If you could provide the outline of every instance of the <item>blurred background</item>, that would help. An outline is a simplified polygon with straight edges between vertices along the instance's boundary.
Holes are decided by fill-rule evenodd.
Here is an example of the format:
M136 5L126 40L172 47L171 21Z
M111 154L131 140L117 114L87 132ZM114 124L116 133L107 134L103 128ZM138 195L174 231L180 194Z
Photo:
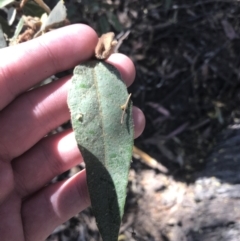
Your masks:
M114 31L118 39L128 31L128 36L120 47L119 52L126 54L134 61L137 72L136 80L129 90L132 94L133 103L145 112L146 126L144 133L135 141L134 157L131 166L125 214L119 236L119 240L185 241L239 240L240 230L240 202L240 162L239 158L240 140L239 136L240 118L240 53L240 0L201 0L197 1L185 0L106 0L102 1L92 0L64 0L67 11L67 17L70 23L84 23L94 28L99 34ZM54 231L48 239L52 241L89 240L100 240L100 238L90 208L77 215ZM28 1L24 8L13 13L9 13L10 6L0 9L0 23L5 37L12 38L22 15L40 17L44 11L34 1ZM77 170L70 170L55 180L61 180L71 175ZM51 9L57 4L57 0L44 0ZM17 9L15 1L10 1L12 9ZM68 128L70 123L66 123L60 128ZM57 73L55 77L61 76L68 73Z

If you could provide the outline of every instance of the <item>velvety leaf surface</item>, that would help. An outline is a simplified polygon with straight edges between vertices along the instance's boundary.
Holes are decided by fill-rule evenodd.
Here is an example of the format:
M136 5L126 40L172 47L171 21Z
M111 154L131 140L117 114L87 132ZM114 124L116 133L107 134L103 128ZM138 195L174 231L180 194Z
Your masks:
M127 101L128 93L125 84L123 83L117 70L112 66L106 63L98 61L92 61L75 67L71 88L68 97L68 103L71 113L72 123L78 145L86 163L87 179L92 206L99 230L104 241L116 241L118 238L118 234L124 209L126 194L126 189L128 178L129 167L132 155L133 137L132 104L129 103L122 125L121 122L122 111L121 106Z

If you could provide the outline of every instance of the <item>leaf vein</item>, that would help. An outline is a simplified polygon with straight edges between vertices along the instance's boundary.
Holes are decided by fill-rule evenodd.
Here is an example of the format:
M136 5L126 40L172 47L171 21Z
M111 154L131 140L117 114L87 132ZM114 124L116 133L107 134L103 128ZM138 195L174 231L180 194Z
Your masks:
M106 152L105 138L104 127L103 116L103 112L101 104L101 98L98 84L97 80L97 76L94 70L93 68L93 74L94 84L96 88L97 96L97 101L99 105L99 115L102 117L100 118L102 123L101 126L103 139L104 155L103 162L106 166L105 159L106 161L106 156L107 150Z

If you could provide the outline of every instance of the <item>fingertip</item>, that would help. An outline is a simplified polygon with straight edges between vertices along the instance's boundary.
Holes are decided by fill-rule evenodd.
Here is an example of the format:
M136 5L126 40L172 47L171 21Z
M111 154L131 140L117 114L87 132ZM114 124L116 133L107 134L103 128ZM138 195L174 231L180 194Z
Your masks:
M42 42L46 45L51 47L51 51L56 55L54 59L61 60L57 63L60 70L64 67L61 66L69 64L70 61L73 62L72 67L79 63L85 61L93 56L95 47L97 43L98 39L97 33L90 26L83 24L72 24L74 25L69 25L55 30L48 33L38 38L37 37L38 41ZM65 56L65 58L62 57Z
M146 123L145 117L142 111L138 108L134 106L133 107L133 113L134 129L134 138L138 138L142 133L145 127L145 123Z
M128 87L132 84L135 78L136 74L135 68L134 64L130 58L123 54L117 53L115 53L111 55L110 56L106 61L107 63L111 64L118 69L124 82L125 82Z

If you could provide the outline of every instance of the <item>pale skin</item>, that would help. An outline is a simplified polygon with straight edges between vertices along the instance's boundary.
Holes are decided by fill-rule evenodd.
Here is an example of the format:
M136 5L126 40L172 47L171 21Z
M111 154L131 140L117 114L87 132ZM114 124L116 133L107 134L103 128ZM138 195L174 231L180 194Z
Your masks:
M1 241L15 240L20 241L43 241L59 225L89 206L90 202L87 188L85 171L82 171L69 179L55 184L47 185L54 177L84 161L79 152L71 129L61 133L47 137L46 134L68 120L70 116L66 101L71 76L67 76L47 85L33 90L27 91L47 77L59 72L73 67L78 64L87 60L94 54L94 49L98 40L96 33L88 26L77 24L53 31L28 42L0 50L0 218L0 227ZM106 61L114 65L119 71L128 87L133 81L135 76L134 65L129 58L121 54L113 54ZM143 113L135 107L133 111L135 130L135 137L139 136L144 129L145 121Z

